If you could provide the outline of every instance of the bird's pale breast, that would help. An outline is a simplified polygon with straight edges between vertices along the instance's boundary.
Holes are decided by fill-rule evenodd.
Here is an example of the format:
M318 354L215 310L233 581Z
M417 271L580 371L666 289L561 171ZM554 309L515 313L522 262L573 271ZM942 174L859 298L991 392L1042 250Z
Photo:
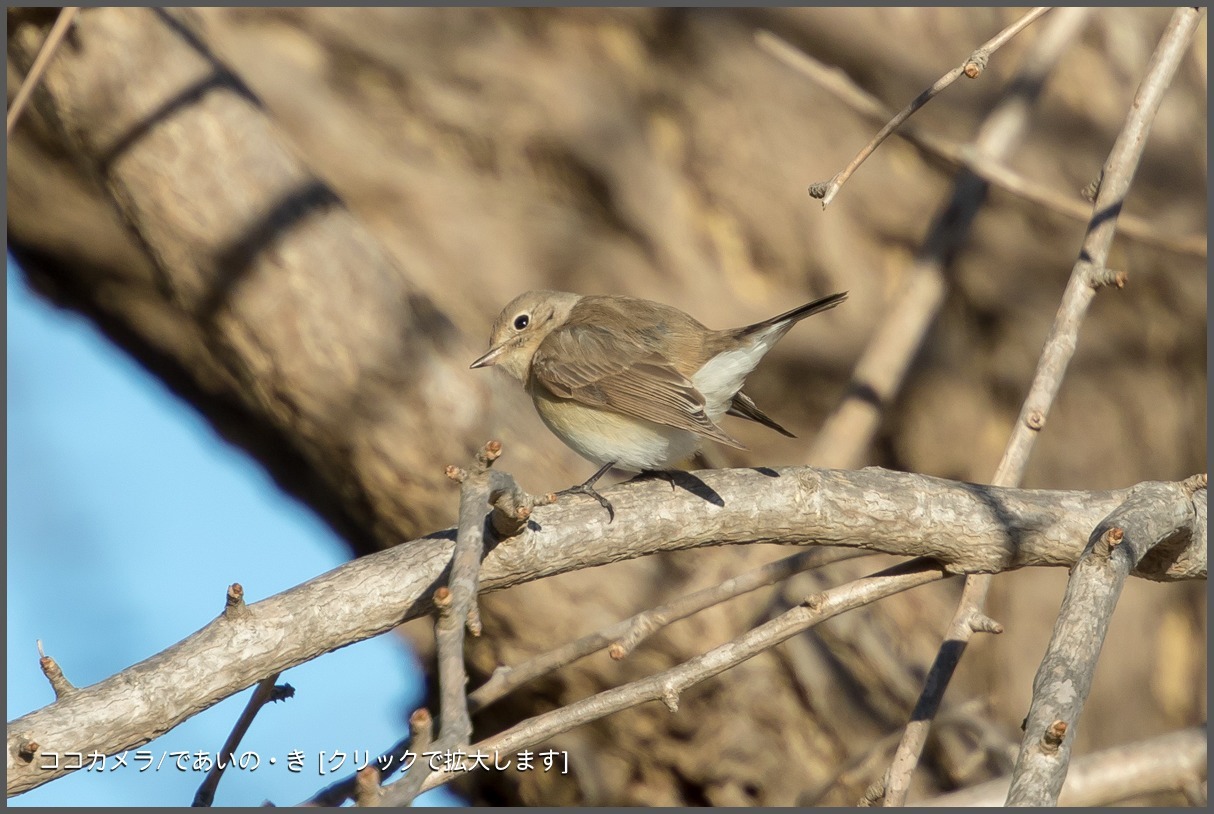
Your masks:
M694 433L555 397L537 387L532 393L535 406L545 425L565 443L583 457L599 465L613 461L619 469L637 471L669 468L691 456L699 448L700 438Z

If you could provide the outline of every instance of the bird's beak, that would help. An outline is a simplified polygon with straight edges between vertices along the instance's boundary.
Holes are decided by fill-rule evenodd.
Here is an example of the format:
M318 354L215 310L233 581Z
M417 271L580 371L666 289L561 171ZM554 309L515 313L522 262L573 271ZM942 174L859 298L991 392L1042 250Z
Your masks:
M469 367L472 369L495 365L507 349L507 344L504 343L492 349L474 361Z

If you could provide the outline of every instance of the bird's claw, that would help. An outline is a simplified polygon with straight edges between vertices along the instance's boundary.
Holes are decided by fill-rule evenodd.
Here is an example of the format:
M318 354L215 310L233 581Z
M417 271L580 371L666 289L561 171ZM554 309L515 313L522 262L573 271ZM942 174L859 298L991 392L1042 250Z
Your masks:
M610 502L589 484L584 483L560 491L555 494L559 495L584 495L592 497L609 513L609 524L614 520L614 508Z

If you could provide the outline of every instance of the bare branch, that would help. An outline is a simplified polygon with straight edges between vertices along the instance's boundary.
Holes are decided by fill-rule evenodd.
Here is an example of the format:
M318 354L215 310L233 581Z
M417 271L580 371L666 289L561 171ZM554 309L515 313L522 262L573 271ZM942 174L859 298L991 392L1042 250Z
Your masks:
M931 556L952 573L989 572L1036 566L1069 566L1077 560L1089 530L1128 496L1129 490L1102 492L1018 490L968 484L872 467L851 472L806 468L697 470L702 489L671 492L668 484L639 480L607 490L618 512L614 523L606 524L600 507L579 502L536 508L525 532L489 550L480 569L480 591L496 590L560 573L654 553L706 546L755 543L796 545L825 544L910 556ZM142 744L274 671L285 670L331 650L382 633L432 610L434 595L451 560L453 531L447 530L349 562L302 585L250 605L248 619L219 618L162 653L9 723L8 792L26 791L68 772L20 762L15 756L22 733L48 750L113 753ZM1204 526L1188 548L1169 561L1143 560L1137 575L1166 581L1206 577L1206 536ZM203 672L194 668L201 661L218 667ZM705 504L704 488L721 500Z
M1021 481L1036 435L1042 428L1078 341L1078 331L1100 281L1093 270L1104 269L1116 226L1116 215L1137 166L1154 113L1172 75L1152 84L1152 76L1157 76L1158 67L1149 69L1144 85L1158 88L1152 107L1140 90L1126 125L1106 163L1101 188L1080 257L1074 267L1057 316L1043 350L1031 389L992 482L999 485L1015 485ZM936 707L974 629L971 621L984 605L991 579L989 575L969 576L960 604L950 627L950 633L930 673L914 718L897 753L887 779L887 804L898 805L904 800L911 772L925 743L932 709ZM1166 32L1160 49L1170 37ZM1177 27L1175 17L1169 31Z
M811 196L822 200L824 208L829 205L842 186L875 149L910 116L963 75L973 79L980 75L991 55L1009 40L1050 9L1046 7L1039 7L1031 10L1020 19L975 50L962 64L945 74L894 116L852 160L848 165L828 182L813 185L810 189Z
M1182 791L1185 785L1205 776L1207 757L1207 731L1204 725L1126 745L1115 747L1076 759L1072 764L1057 804L1063 806L1106 806L1143 795L1172 791ZM1001 806L1006 798L1011 779L1011 775L969 788L938 796L912 805L928 807L972 807Z
M410 735L403 739L381 754L379 758L367 767L376 769L380 776L376 783L377 787L388 774L399 771L400 766L413 754L414 759L428 749L433 739L433 720L428 710L421 708L412 713L409 720ZM327 787L299 805L304 806L334 807L341 806L346 800L355 798L361 785L367 785L367 779L355 773ZM376 800L382 803L382 795L377 793Z
M817 464L849 468L859 466L878 426L882 412L899 389L912 360L946 296L943 268L966 236L986 192L986 183L971 173L959 174L949 201L937 216L888 314L883 319L856 367L846 398L826 420L807 458ZM1027 128L1028 114L1053 64L1089 12L1083 9L1060 9L1026 56L1017 82L1010 84L1010 91L985 121L974 141L974 152L992 161L1001 161L1015 149Z
M1093 196L1085 202L1070 193L1063 193L1021 175L997 160L978 154L972 148L907 123L895 133L925 152L946 162L956 169L966 168L990 184L1028 202L1085 224L1090 220ZM856 84L842 70L827 65L769 31L761 30L754 35L757 45L816 83L862 114L885 121L892 115L882 103ZM1180 236L1159 233L1157 224L1140 216L1124 214L1119 218L1118 233L1140 243L1169 251L1203 258L1207 256L1207 237L1204 233Z
M1038 374L1023 407L1019 423L997 472L1019 480L1035 437L1058 390L1077 340L1078 328L1097 289L1092 270L1105 268L1117 225L1117 218L1139 163L1157 111L1205 10L1180 8L1173 15L1151 59L1121 131L1104 166L1092 220L1038 368ZM1082 577L1091 566L1075 567L1051 645L1034 682L1034 702L1009 793L1008 804L1055 804L1066 773L1072 739L1063 741L1057 750L1045 750L1036 742L1055 720L1074 727L1088 689L1108 620L1124 579L1120 574L1136 566L1148 550L1186 522L1184 518L1165 528L1168 534L1156 535L1168 507L1166 503L1150 521L1131 512L1133 522L1142 524L1131 544L1118 547L1129 552L1110 559L1118 564L1102 583L1103 593ZM1103 609L1105 615L1091 618L1099 635L1073 650L1072 661L1055 649L1067 638L1071 614L1085 605L1089 611ZM1046 676L1047 665L1060 662L1075 671L1074 680L1089 682L1072 686L1058 709L1067 713L1042 721L1061 699L1045 695L1055 688ZM1205 515L1203 510L1185 500L1181 508ZM1122 568L1123 557L1128 557L1128 567ZM1111 533L1104 546L1118 536Z
M858 466L877 428L883 407L896 393L911 361L945 296L943 266L965 235L986 191L985 183L972 174L963 174L957 180L951 202L937 218L890 315L873 338L857 366L848 397L827 420L811 451L810 460L837 466ZM904 798L914 768L926 743L929 723L972 631L998 629L980 613L990 581L980 579L968 581L945 644L939 653L883 787L889 805L897 805ZM1024 59L1018 82L984 123L970 152L996 164L1014 149L1027 127L1028 115L1049 72L1086 18L1085 10L1066 9L1060 10ZM946 643L959 642L959 649Z
M945 578L947 572L927 560L918 559L807 598L805 602L727 643L673 668L598 694L545 714L534 717L477 744L474 748L487 753L512 753L537 744L580 725L648 701L659 700L675 711L678 697L686 689L758 654L828 618L893 594ZM422 787L428 789L450 781L456 775L433 772Z
M812 549L765 565L717 585L686 595L613 624L528 660L514 667L499 666L487 681L470 694L469 701L473 713L483 709L528 682L602 649L610 647L612 658L624 658L639 644L662 627L732 598L782 580L795 573L863 555L863 552L822 549Z
M1154 548L1175 549L1179 541L1192 537L1195 527L1205 523L1205 513L1199 510L1185 484L1144 484L1094 529L1083 556L1072 571L1054 631L1034 681L1033 702L1026 722L1024 739L1013 771L1007 805L1056 805L1067 771L1075 727L1086 700L1111 617L1126 577L1142 558Z
M443 592L436 632L439 684L441 731L436 749L456 749L466 745L471 737L472 727L468 705L464 642L465 628L478 636L481 628L476 600L481 562L485 547L486 511L492 503L492 529L503 536L512 536L524 528L533 506L553 503L553 496L534 498L522 492L510 475L489 468L503 452L500 441L489 441L478 453L470 472L448 466L447 476L461 483L459 523L452 561L449 589ZM398 804L411 804L424 776L419 768L411 771L395 787ZM381 800L377 785L375 795L367 794L367 799Z
M1106 267L1122 204L1140 160L1155 113L1179 62L1183 56L1201 13L1181 10L1173 17L1131 106L1128 118L1106 161L1103 179L1083 244L1067 285L1059 311L1042 352L1035 378L1023 406L1012 438L997 471L996 483L1020 483L1036 434L1043 426L1075 348L1080 325L1096 292L1092 274Z
M219 757L208 772L195 795L192 805L196 807L210 807L213 803L216 790L226 767L233 759L240 742L250 727L257 714L266 703L284 697L290 697L284 693L276 693L275 683L281 674L277 672L259 682L219 753Z
M489 507L489 468L501 453L501 442L490 441L479 452L471 473L462 473L458 528L449 581L450 599L440 611L436 629L436 644L438 656L441 734L444 739L454 739L456 745L466 743L471 734L471 723L467 707L466 687L467 677L464 661L464 632L474 617L481 561L484 551L485 516Z
M51 28L28 73L20 86L6 117L6 136L11 139L15 127L34 90L41 80L54 54L66 36L68 31L80 9L76 7L63 7Z

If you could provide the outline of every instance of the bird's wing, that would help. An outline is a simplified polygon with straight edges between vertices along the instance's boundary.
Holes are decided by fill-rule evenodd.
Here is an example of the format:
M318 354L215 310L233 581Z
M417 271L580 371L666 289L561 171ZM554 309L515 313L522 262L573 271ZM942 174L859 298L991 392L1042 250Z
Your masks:
M533 357L532 372L535 382L558 397L695 433L738 448L745 448L718 427L706 414L704 397L668 360L638 343L594 325L574 324L557 329L542 342Z
M795 438L796 436L777 423L762 411L749 396L739 391L733 398L727 414L745 418L762 424L790 438Z

